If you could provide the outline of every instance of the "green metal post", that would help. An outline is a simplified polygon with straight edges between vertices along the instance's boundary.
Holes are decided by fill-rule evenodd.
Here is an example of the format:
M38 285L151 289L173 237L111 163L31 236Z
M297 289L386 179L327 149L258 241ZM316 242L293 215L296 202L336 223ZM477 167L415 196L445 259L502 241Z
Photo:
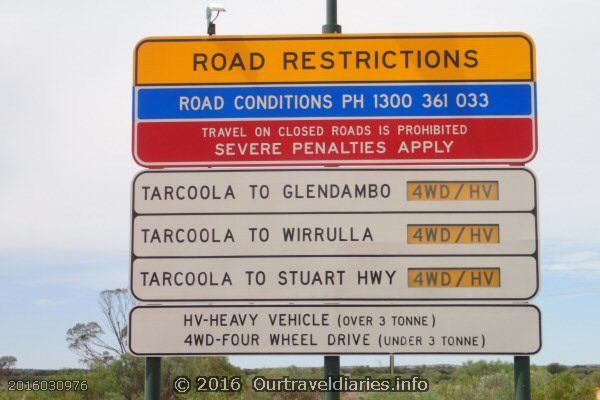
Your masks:
M326 24L322 26L322 33L341 33L341 26L337 24L337 0L327 0L327 7Z
M326 24L322 26L322 33L341 33L342 29L340 25L337 24L337 0L326 0ZM336 377L340 376L340 356L324 356L324 375L326 379L329 376ZM324 400L340 400L340 392L326 392L324 396Z
M147 357L146 360L145 392L144 400L160 400L161 380L161 357Z
M526 356L514 356L514 371L515 393L515 400L531 400L530 366L530 357Z
M340 376L340 356L324 356L324 374L325 378L330 376L335 379ZM327 392L323 395L325 400L340 400L340 392Z

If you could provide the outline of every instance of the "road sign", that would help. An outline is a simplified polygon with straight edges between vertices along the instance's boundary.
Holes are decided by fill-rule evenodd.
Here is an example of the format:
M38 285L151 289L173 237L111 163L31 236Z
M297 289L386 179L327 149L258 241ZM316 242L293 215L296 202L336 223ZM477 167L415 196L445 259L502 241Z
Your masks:
M436 255L532 255L537 251L535 215L529 213L417 214L366 213L356 214L320 214L219 215L157 215L136 217L133 224L133 254L138 257L217 257L250 256L356 256L377 255L381 256Z
M492 299L527 299L533 297L538 289L537 259L533 257L517 256L479 257L314 257L306 258L272 257L250 258L139 258L132 261L131 286L133 295L141 301L247 301L356 300L430 300L467 299L471 300Z
M140 165L150 167L250 165L272 165L448 163L525 163L533 158L537 148L537 136L534 44L528 36L515 34L385 35L319 35L285 36L150 38L141 41L135 50L133 156Z
M541 349L541 314L535 306L527 305L321 305L314 306L296 305L237 305L227 306L214 305L210 306L183 306L135 307L130 314L129 344L131 352L137 355L155 356L196 355L270 354L523 354L535 354Z
M527 299L534 296L538 288L536 200L535 178L527 169L517 168L456 169L349 169L164 171L144 172L135 177L133 188L132 257L131 285L133 294L142 301L263 300L385 300L480 299Z
M133 206L135 215L220 214L254 214L280 212L293 214L317 212L394 213L417 212L534 212L536 207L535 178L531 171L523 168L452 168L416 169L378 168L320 169L269 169L169 171L144 171L135 177L133 185Z

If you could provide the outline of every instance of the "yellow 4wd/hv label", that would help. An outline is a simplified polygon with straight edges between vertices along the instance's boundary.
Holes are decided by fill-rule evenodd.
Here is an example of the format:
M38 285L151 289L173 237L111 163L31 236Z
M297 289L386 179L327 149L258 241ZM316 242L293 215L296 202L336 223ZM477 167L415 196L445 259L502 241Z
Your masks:
M501 276L500 268L408 268L408 288L497 288L501 287Z
M497 181L415 181L411 182L407 182L407 201L491 201L499 199L499 186Z
M500 230L498 224L473 224L463 225L461 224L451 225L425 224L423 225L408 225L408 244L496 244L500 243Z

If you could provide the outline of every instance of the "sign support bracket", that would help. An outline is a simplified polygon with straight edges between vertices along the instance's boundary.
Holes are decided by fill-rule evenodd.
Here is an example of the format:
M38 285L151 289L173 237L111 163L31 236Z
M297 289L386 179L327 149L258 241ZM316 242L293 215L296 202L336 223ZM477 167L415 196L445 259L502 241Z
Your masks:
M514 356L514 371L515 393L515 400L531 400L530 366L530 356Z
M322 26L322 33L341 33L342 31L341 25L337 24L337 0L326 0L326 24Z
M531 393L530 370L530 356L514 356L514 378L515 396L515 400L531 400ZM519 164L520 166L524 166L526 164Z
M160 400L161 382L161 357L146 357L145 378L145 391L144 400Z
M326 0L326 24L322 26L322 33L331 33L329 34L341 33L342 29L341 26L337 22L337 0ZM334 379L340 376L340 356L324 356L324 372L325 378L331 375ZM325 400L340 400L340 392L327 392L323 395Z
M324 376L326 380L329 376L334 380L340 377L340 356L324 356ZM325 400L340 400L340 392L335 391L333 392L327 392L323 395Z

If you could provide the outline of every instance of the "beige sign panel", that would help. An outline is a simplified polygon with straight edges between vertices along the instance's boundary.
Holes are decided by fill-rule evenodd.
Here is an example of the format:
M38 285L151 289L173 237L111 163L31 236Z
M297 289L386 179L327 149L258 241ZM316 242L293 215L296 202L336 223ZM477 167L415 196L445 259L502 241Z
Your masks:
M140 214L254 213L293 212L447 212L533 211L536 206L536 193L535 178L529 170L522 168L470 169L349 169L252 170L182 171L160 171L142 172L135 178L133 186L134 212Z
M132 353L138 356L276 354L525 354L535 354L541 349L541 314L534 305L379 305L375 306L361 305L336 306L326 305L312 306L282 305L252 306L246 305L214 306L185 306L135 307L130 314L129 346Z
M536 186L534 174L524 168L442 168L360 168L326 169L283 169L187 171L151 171L138 174L133 184L131 289L134 295L143 301L296 300L359 300L528 299L534 296L539 286L537 253Z
M142 301L195 301L318 300L380 300L507 299L527 299L533 297L538 289L538 275L537 260L532 257L513 256L481 257L323 257L305 258L283 257L239 258L149 258L135 260L132 266L131 285L134 296Z
M531 255L537 251L536 222L535 215L528 213L457 213L399 214L395 213L359 214L330 214L312 213L306 214L233 215L147 215L135 217L133 224L133 254L137 257L291 256L396 255Z

